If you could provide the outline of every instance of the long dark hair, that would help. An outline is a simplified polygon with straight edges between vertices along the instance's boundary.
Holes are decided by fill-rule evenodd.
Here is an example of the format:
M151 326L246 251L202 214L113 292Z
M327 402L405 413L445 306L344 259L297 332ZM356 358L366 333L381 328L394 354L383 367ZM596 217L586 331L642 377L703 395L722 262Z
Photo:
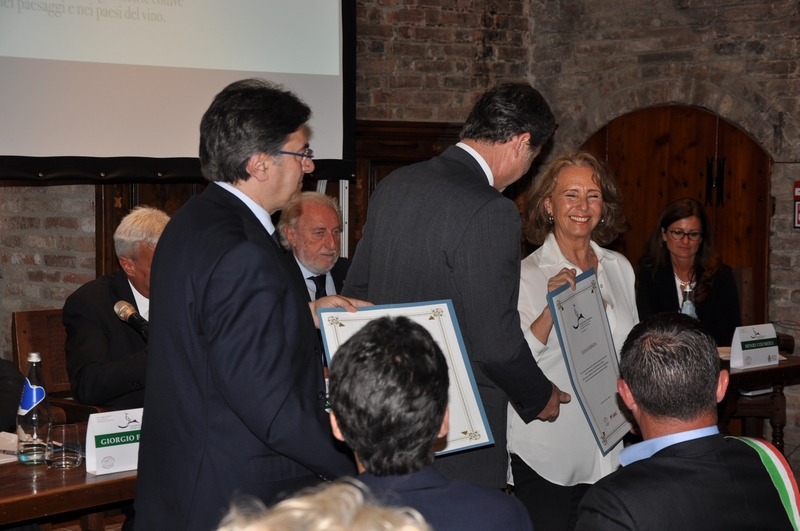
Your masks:
M702 302L711 290L714 278L720 266L720 261L715 249L713 232L703 207L695 200L686 198L678 200L668 205L662 213L659 220L646 245L644 253L639 262L640 268L651 268L654 275L657 270L668 266L672 267L670 254L662 237L662 228L665 232L669 226L677 221L694 216L700 220L701 224L702 238L696 254L693 267L696 284L694 294L696 303Z

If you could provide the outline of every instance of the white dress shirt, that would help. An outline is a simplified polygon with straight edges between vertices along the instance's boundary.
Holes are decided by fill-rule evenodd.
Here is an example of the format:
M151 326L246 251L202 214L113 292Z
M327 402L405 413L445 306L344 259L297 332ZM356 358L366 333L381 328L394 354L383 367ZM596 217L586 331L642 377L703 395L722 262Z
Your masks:
M552 483L564 486L595 482L619 467L618 454L622 446L621 442L604 457L600 451L572 387L554 326L545 346L530 332L530 326L548 304L546 300L548 281L564 267L573 268L580 274L581 270L564 257L552 232L540 248L522 261L520 292L518 308L524 335L539 366L547 377L560 389L572 395L572 402L560 405L560 416L552 423L535 420L528 424L524 423L512 407L508 407L508 448L541 476ZM628 260L621 254L602 248L592 241L591 248L598 260L597 275L617 354L629 332L638 321L634 287L634 272Z
M145 297L139 292L138 292L128 278L129 285L131 288L134 298L135 305L138 309L138 313L145 319L149 319L149 298Z

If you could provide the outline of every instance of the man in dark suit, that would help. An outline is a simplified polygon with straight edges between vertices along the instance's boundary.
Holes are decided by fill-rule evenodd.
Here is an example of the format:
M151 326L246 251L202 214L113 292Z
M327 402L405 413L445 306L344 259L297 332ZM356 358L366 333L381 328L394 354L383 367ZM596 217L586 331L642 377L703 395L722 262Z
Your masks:
M644 440L623 450L618 456L623 468L602 479L590 488L580 504L577 529L588 531L649 530L704 531L712 529L785 530L793 528L776 487L756 447L761 448L765 456L776 456L775 451L767 442L720 436L717 427L717 405L724 397L729 379L728 372L721 369L715 341L694 318L674 312L655 315L634 327L621 349L619 392L637 422Z
M304 174L314 170L306 129L311 110L292 93L262 80L249 79L233 83L217 95L201 121L200 161L204 177L211 182L202 195L185 203L165 229L153 263L148 382L140 450L136 502L136 530L212 530L224 514L234 493L255 496L269 504L279 497L324 479L355 473L351 454L336 447L324 407L325 387L317 342L313 332L317 307L342 307L355 312L352 302L335 295L309 303L284 263L270 215L284 208L298 192Z
M282 211L277 228L283 247L290 251L285 257L296 277L309 296L309 301L341 292L350 263L348 259L340 256L342 223L340 210L337 201L332 197L316 192L303 192L300 197Z
M434 159L400 169L383 179L370 199L367 220L346 281L343 294L381 304L451 299L453 303L495 443L492 447L437 458L436 465L447 477L471 481L490 487L505 488L507 478L506 423L508 401L525 421L556 419L560 404L570 398L547 380L535 362L521 330L517 308L520 273L520 216L515 204L500 192L525 174L555 128L555 120L544 98L527 83L502 84L484 94L474 106L460 134L461 142Z
M335 436L348 443L355 453L360 474L357 479L366 484L381 503L402 507L409 506L419 511L435 531L532 531L533 527L526 509L517 499L506 493L461 481L447 479L433 467L435 441L448 433L448 366L441 350L428 332L421 326L404 317L391 318L385 317L370 322L338 349L331 363L331 422Z
M167 214L155 208L137 207L124 217L114 235L115 250L121 267L119 271L98 278L85 284L68 297L64 305L62 317L67 333L65 348L67 369L73 393L79 402L91 405L107 405L115 409L143 408L146 377L146 342L134 328L119 319L114 311L114 305L121 300L133 305L141 316L147 319L149 315L150 275L152 257L160 236L169 219Z

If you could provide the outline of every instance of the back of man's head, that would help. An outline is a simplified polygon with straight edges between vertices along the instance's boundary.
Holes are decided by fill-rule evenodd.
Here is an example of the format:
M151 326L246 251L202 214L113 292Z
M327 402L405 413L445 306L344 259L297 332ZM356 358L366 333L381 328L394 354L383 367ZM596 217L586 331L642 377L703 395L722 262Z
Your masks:
M307 123L311 115L311 109L293 93L278 85L259 79L246 79L230 84L217 95L201 120L199 156L203 175L207 180L233 183L250 178L246 168L249 158L257 154L277 155L289 136Z
M712 336L700 327L697 319L675 312L668 312L655 315L636 325L626 339L620 353L620 372L641 411L652 417L690 421L706 415L716 415L717 401L717 387L720 369L720 362L716 344Z
M377 476L410 474L433 463L433 445L442 426L447 404L449 379L446 361L437 344L423 327L403 317L391 318L385 317L370 322L338 349L332 360L330 370L330 391L331 407L341 433L368 472Z
M460 139L492 143L504 143L521 134L530 133L530 148L534 149L543 145L554 132L556 125L554 116L543 96L528 83L507 83L496 86L482 95L471 111L461 131Z
M122 219L114 234L115 251L118 258L136 259L140 250L140 244L153 248L157 243L164 229L170 218L165 212L155 208L144 206L137 206Z

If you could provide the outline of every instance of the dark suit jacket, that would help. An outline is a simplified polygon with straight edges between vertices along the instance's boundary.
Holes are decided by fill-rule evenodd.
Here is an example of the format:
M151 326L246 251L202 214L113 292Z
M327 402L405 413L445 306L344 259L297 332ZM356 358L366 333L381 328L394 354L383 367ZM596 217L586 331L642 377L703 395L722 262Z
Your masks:
M781 503L778 493L756 451L741 441L719 435L713 435L667 447L650 458L635 462L602 479L590 488L580 504L577 531L618 531L622 530L655 531L765 530L776 531L792 529L786 512Z
M329 273L332 276L337 295L341 293L345 279L351 263L350 259L340 256ZM287 251L283 255L284 260L289 267L295 279L305 292L307 296L307 300L310 301L310 296L308 296L308 289L305 280L294 256L291 251ZM334 295L329 293L328 295Z
M705 300L695 306L699 321L714 337L719 346L730 346L735 328L741 323L738 293L731 268L723 263L715 276L712 287ZM671 263L665 267L655 271L645 268L640 269L637 275L637 305L640 321L656 313L678 311L680 303L675 285L674 272Z
M121 299L137 306L132 291L124 271L120 270L111 274L95 279L82 286L67 298L63 309L62 318L68 336L65 345L67 370L74 395L79 402L91 405L108 405L116 409L143 408L146 370L146 343L137 331L117 317L112 307Z
M15 364L8 360L0 359L0 431L7 431L11 432L15 431L16 427L17 412L19 407L25 378Z
M476 381L495 440L495 446L437 458L436 465L447 477L475 482L485 486L500 488L506 486L506 418L509 399L524 421L532 421L545 406L552 392L551 385L536 364L521 331L517 307L519 291L521 222L516 205L491 186L477 161L461 148L453 146L434 159L397 170L383 180L370 199L367 220L346 281L343 294L378 304L413 302L447 299L452 300Z
M309 305L281 258L281 251L252 212L235 196L212 182L202 194L186 203L170 221L159 240L152 267L148 381L140 451L136 501L136 530L214 530L236 493L254 495L270 505L277 497L326 478L355 474L352 456L337 450L324 407L325 388Z
M498 490L481 487L466 482L449 480L433 467L429 467L418 472L402 476L377 477L368 473L361 474L357 478L368 486L378 501L386 505L400 507L408 506L420 512L431 527L437 531L533 531L532 522L524 506L514 497Z

